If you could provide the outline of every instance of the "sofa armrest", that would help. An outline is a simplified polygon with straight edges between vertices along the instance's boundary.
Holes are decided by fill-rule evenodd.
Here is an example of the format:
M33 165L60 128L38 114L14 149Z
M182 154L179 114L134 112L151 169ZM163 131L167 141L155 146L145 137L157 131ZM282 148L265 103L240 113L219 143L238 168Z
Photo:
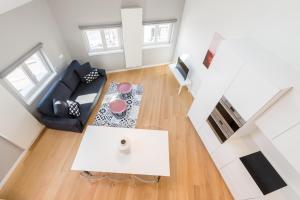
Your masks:
M82 132L83 128L83 127L79 119L75 118L62 118L56 117L42 116L41 119L42 122L46 127L59 130L63 130L77 132Z
M106 70L98 68L97 69L98 73L99 71L100 76L107 78L106 71Z

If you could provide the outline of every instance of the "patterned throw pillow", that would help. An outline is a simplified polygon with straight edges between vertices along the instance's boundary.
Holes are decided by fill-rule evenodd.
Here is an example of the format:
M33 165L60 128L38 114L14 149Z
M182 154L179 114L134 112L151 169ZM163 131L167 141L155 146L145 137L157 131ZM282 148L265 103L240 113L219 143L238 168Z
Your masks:
M73 116L74 117L79 117L80 115L79 103L75 101L67 100L69 115Z
M88 84L97 79L100 75L97 69L93 69L92 71L83 77L83 78L87 84Z

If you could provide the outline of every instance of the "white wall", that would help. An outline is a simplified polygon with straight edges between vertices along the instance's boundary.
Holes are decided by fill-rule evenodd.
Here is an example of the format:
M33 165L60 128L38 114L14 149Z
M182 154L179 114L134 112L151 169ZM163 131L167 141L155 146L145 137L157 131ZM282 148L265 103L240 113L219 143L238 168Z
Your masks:
M0 42L0 72L33 47L40 42L44 43L43 51L44 51L55 68L58 72L70 62L70 56L58 29L54 19L46 1L44 0L35 0L32 2L3 14L0 17L0 25L1 29ZM14 95L17 98L31 111L34 112L36 102L41 98L36 99L31 106L27 106L18 96ZM65 55L63 59L58 58L61 54Z
M32 0L2 0L1 3L0 10L0 14L2 14L17 7L18 7L31 1Z
M299 10L300 2L296 0L279 0L275 1L267 0L258 0L246 1L230 0L226 1L218 0L186 0L186 2L181 24L181 28L176 51L176 56L185 53L191 54L191 58L192 68L191 72L192 86L192 93L196 93L202 78L209 71L202 64L207 50L214 33L218 32L227 39L240 38L245 38L249 37L254 39L261 45L299 70L300 70L300 60L297 58L300 51L300 20L299 22L300 14Z
M143 8L143 20L158 20L176 18L180 20L182 13L184 2L184 0L166 0L162 1L158 0L109 0L88 0L90 1L80 0L75 1L69 0L48 0L62 32L63 36L66 41L72 56L74 58L84 61L90 61L93 65L97 65L109 70L113 70L125 68L125 62L124 53L94 56L88 56L87 51L83 42L81 30L77 29L79 25L85 25L119 23L121 22L121 8L132 7L139 7ZM175 42L171 47L167 48L144 50L143 53L143 65L149 65L163 63L171 61L172 59L179 26L175 26L174 38Z

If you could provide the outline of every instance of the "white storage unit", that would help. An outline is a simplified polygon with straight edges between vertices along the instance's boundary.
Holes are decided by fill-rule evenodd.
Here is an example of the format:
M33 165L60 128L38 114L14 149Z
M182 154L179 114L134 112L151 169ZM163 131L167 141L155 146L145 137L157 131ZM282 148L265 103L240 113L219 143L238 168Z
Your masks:
M293 167L300 175L300 159L299 155L300 133L300 95L297 90L293 89L278 101L269 109L254 122L261 131L271 142L277 149Z
M299 154L300 134L300 124L298 124L298 125L292 128L291 128L273 140L273 143L275 146L281 153L291 164L298 172L300 175L300 158Z
M263 196L262 192L260 190L251 176L243 165L240 160L235 160L221 169L220 170L221 173L224 179L233 195L236 200L242 200L258 198Z
M298 199L299 194L295 189L299 188L296 181L292 180L290 176L286 176L288 169L297 169L300 175L300 161L298 153L298 147L300 143L300 96L295 89L290 90L290 86L294 86L293 82L284 77L284 71L281 66L274 65L274 59L268 64L268 60L274 58L262 50L257 53L254 51L253 55L249 55L252 51L247 45L245 52L240 52L244 49L240 45L238 51L228 41L222 43L205 78L203 79L193 103L189 111L188 115L213 160L223 177L235 199ZM284 158L284 164L279 163L280 167L276 166L286 179L287 186L264 196L242 163L239 158L258 151L263 151L269 148L277 149L269 152L280 152ZM235 134L222 144L219 141L211 128L206 121L208 117L223 95L226 98L243 118L247 122ZM269 138L272 143L271 147L266 148L263 146L256 145L258 141L253 140L252 136L257 129L256 126ZM264 63L259 63L262 58ZM263 141L260 145L266 145ZM274 74L270 70L276 71Z
M142 55L143 35L142 14L142 8L127 8L125 9L121 9L122 24L123 38L124 49L126 65L127 68L138 67L142 65Z
M230 102L239 113L246 122L256 113L271 99L279 92L279 89L273 85L262 75L256 71L252 66L246 65L239 73L229 88L224 95L229 102Z
M196 129L202 126L205 121L225 92L238 72L242 67L244 63L242 59L236 55L234 51L231 47L229 43L223 42L215 56L205 79L203 80L197 93L197 95L189 111L188 115Z
M289 92L272 106L272 107L256 120L255 123L260 130L271 140L283 133L285 131L299 123L300 123L300 94L294 89L293 89Z
M220 142L215 135L215 134L212 130L208 124L209 123L204 123L204 124L200 129L198 132L198 134L203 142L205 146L209 153L211 153L215 151L221 144Z

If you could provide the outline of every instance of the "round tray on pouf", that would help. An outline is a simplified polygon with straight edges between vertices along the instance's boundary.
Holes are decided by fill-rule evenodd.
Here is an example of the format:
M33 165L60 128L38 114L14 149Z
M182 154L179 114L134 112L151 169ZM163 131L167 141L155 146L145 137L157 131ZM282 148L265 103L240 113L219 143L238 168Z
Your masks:
M118 84L117 89L120 94L121 94L122 98L126 99L131 96L132 92L132 84L127 82L122 83Z
M113 98L111 102L110 100L109 107L111 112L114 116L118 118L122 118L125 117L127 109L127 105L126 101L122 100L123 99L114 98L114 100Z

